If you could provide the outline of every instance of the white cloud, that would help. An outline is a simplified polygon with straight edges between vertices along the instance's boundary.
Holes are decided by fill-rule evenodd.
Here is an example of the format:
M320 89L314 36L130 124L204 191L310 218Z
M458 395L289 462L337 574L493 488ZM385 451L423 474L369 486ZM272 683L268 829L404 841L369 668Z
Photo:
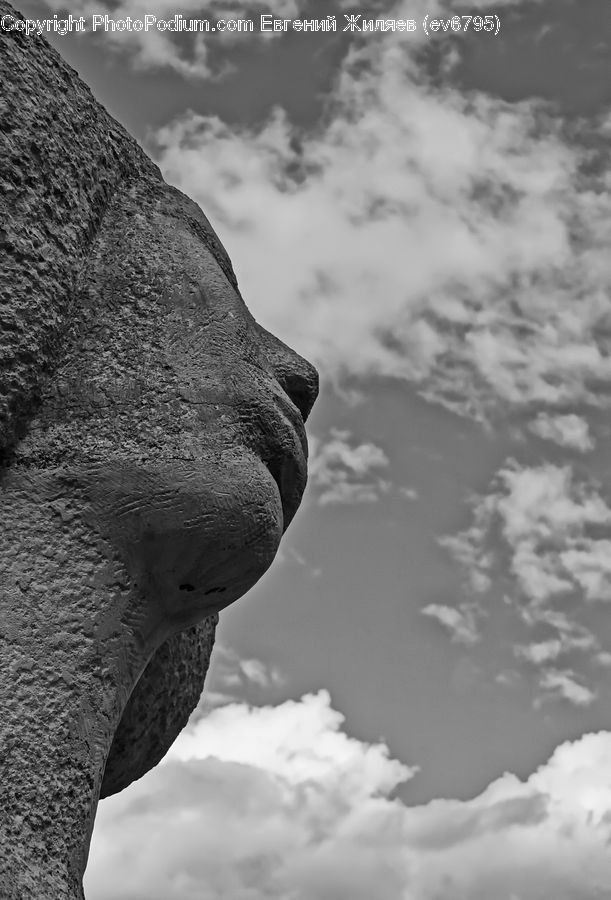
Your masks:
M521 673L514 669L510 669L499 672L494 679L497 684L508 686L513 686L521 680Z
M611 601L611 540L607 539L590 540L586 539L575 546L571 546L560 554L560 562L571 574L582 590L587 600L596 600Z
M159 20L172 20L176 14L188 20L209 20L209 30L198 35L183 31L177 41L169 30L160 30L154 27L139 31L132 28L119 31L111 28L99 29L96 33L100 40L105 40L113 51L127 55L135 69L170 68L185 77L202 79L219 77L234 69L225 61L214 67L210 63L209 45L211 41L226 48L254 41L267 41L280 38L283 32L271 30L261 31L261 14L267 14L279 19L291 21L303 14L307 6L299 0L227 0L221 3L213 3L209 0L122 0L113 3L109 0L73 0L68 8L64 0L44 0L46 6L57 12L69 12L75 15L84 15L89 25L93 14L106 14L115 21L120 19L145 20L146 15L154 15ZM432 13L445 7L439 0L429 0L428 5L419 0L411 12L421 19L425 11ZM230 30L223 26L217 27L219 20L241 20L252 21L252 30ZM341 32L346 22L342 15L337 15L337 30ZM420 28L417 34L411 36L413 43L424 38ZM476 0L471 6L478 9L480 0ZM445 5L448 10L454 6L453 1ZM340 8L348 8L349 3L340 3ZM514 0L501 0L506 4Z
M385 799L398 783L412 776L413 770L389 758L385 746L365 744L342 733L343 716L331 708L328 693L322 691L275 707L254 708L236 704L216 710L181 735L163 763L153 773L116 797L115 804L101 803L86 881L87 899L118 897L152 900L212 900L227 895L238 900L273 897L290 899L298 889L303 897L341 896L393 898L394 889L384 891L384 882L399 883L400 871L392 876L397 854L393 852L391 801ZM386 834L371 827L378 818L385 826Z
M487 494L473 500L473 522L465 531L439 541L465 569L473 597L477 598L476 588L480 580L484 589L491 587L493 577L512 577L518 599L507 603L529 629L545 629L544 639L515 644L514 651L518 658L546 670L539 683L546 695L561 696L579 706L592 702L595 696L590 688L577 682L569 670L558 671L553 665L562 657L570 656L572 664L577 665L576 654L581 655L579 664L585 671L604 651L597 637L595 620L591 620L592 604L611 601L611 539L607 536L611 527L611 510L596 484L577 478L571 467L549 464L533 467L523 467L510 460L496 475ZM555 601L572 601L566 611L553 608ZM481 610L481 600L474 599L475 611ZM584 670L580 677L587 682L589 677Z
M514 649L515 655L521 658L536 665L556 660L562 654L564 649L562 641L558 639L550 639L550 640L533 643L523 646L517 645Z
M193 715L197 718L213 709L235 701L241 701L245 698L267 696L285 686L285 681L276 665L256 658L243 658L232 648L217 639L214 646L206 682L206 688Z
M540 684L544 692L543 700L549 697L559 697L574 705L583 707L588 706L596 699L596 693L588 687L578 682L574 671L550 669L541 675ZM540 705L541 700L536 703Z
M504 538L512 552L511 568L524 594L536 603L569 591L578 584L590 599L605 599L610 584L606 579L607 572L611 573L606 561L609 540L590 536L589 531L592 526L611 524L611 509L593 487L574 478L571 467L548 464L530 468L511 463L498 472L500 492L485 499L486 510L499 518Z
M276 686L282 683L278 670L274 668L271 668L260 660L254 659L241 659L241 665L242 671L246 679L252 683L261 687Z
M547 413L540 413L536 419L529 426L530 431L545 440L551 441L562 446L585 452L592 449L594 444L589 431L589 424L583 417L575 414L559 415L554 416Z
M182 31L177 40L170 29L159 30L155 24L140 30L133 28L117 30L111 27L98 29L95 34L116 52L126 54L135 69L150 69L169 68L186 77L202 79L222 76L233 68L224 61L214 70L210 63L209 45L211 41L218 45L227 46L278 37L277 31L260 31L260 16L265 13L280 17L295 18L300 10L298 0L227 0L223 3L213 3L208 0L121 0L117 3L94 0L72 0L68 11L74 15L84 15L89 27L93 14L108 15L110 20L146 20L147 15L153 15L158 20L173 20L176 14L186 20L207 20L209 31ZM66 0L44 0L47 6L56 11L66 11ZM244 23L226 27L230 20L252 20L252 30L245 30ZM220 20L225 23L217 26Z
M281 547L276 556L276 561L292 562L307 572L310 577L316 579L322 575L322 568L313 566L308 559L294 547L289 547L286 550Z
M472 508L473 523L469 528L457 534L443 536L438 539L437 543L451 554L463 567L470 583L471 590L476 593L486 592L492 583L488 573L492 563L492 557L489 553L485 553L483 544L489 526L490 516L489 502L482 500Z
M388 33L353 43L329 98L326 119L307 132L295 128L280 108L258 129L231 127L216 118L187 113L159 131L151 145L166 176L196 198L210 214L233 259L245 298L263 323L319 365L326 377L340 383L347 377L385 376L414 383L425 397L472 415L535 403L553 413L560 403L606 403L609 396L591 386L611 381L610 339L606 325L611 311L611 200L603 179L580 172L588 152L567 136L566 128L541 101L507 103L486 95L431 86L416 62L411 36ZM390 13L417 14L408 4L397 4ZM433 14L438 4L420 4Z
M606 895L611 878L611 779L608 762L611 751L611 734L603 732L560 745L548 761L523 782L508 772L490 784L479 796L467 801L441 799L410 807L391 797L395 786L414 775L414 770L390 758L387 749L348 737L342 729L344 717L333 709L326 691L273 707L252 708L240 703L216 710L181 736L164 763L125 791L100 803L85 882L88 900L217 900L229 896L238 900L372 900L437 900L449 896L469 900L538 900L548 896L558 900L594 900Z
M477 622L477 609L470 604L460 604L457 608L441 604L429 604L421 610L421 614L435 619L448 630L454 642L468 645L476 643L480 638Z
M323 442L315 437L310 437L309 476L309 484L317 492L317 501L320 505L374 502L390 489L390 483L375 474L375 470L388 467L389 461L384 450L371 442L354 444L350 431L331 428L329 439Z
M594 636L585 629L579 630L574 623L569 630L559 632L558 636L544 641L534 642L524 645L516 645L513 650L517 656L535 665L539 665L557 660L560 657L575 651L590 651L596 649L597 642Z

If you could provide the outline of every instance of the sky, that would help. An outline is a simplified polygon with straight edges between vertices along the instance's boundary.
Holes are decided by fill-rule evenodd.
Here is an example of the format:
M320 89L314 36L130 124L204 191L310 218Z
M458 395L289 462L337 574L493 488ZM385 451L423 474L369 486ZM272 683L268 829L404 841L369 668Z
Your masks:
M49 34L50 40L158 163L167 179L201 203L231 256L245 302L259 321L320 368L322 392L308 423L311 474L304 501L269 572L246 596L222 613L206 689L188 726L158 768L99 807L85 882L88 900L446 900L591 900L608 896L611 873L611 466L606 452L611 436L611 209L608 138L611 132L611 20L607 0L485 0L336 3L336 31L260 31L260 16L324 19L330 6L301 0L114 0L23 0L20 10L29 16L192 17L253 17L255 31L171 36L167 31ZM348 21L414 19L413 32L345 30ZM424 18L460 16L460 30L422 28ZM474 27L493 14L496 34Z

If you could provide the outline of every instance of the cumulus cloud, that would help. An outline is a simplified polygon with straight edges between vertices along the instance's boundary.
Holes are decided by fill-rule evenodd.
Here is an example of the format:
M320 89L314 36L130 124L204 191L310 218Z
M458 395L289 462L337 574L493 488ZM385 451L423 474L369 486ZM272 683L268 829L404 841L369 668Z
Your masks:
M251 657L242 657L231 647L216 639L214 646L206 682L206 688L194 713L195 718L207 713L213 708L223 706L230 702L270 695L285 685L285 681L277 666L270 662Z
M543 673L540 681L541 687L545 693L543 699L537 702L538 706L545 699L556 696L566 700L577 706L589 706L596 697L596 693L588 687L579 682L574 672L567 670L562 671L551 669Z
M374 502L389 490L390 483L375 474L375 470L388 467L389 461L384 450L371 442L355 444L350 431L332 428L329 439L323 442L315 437L310 438L309 482L316 492L319 505L361 503Z
M610 542L604 537L596 537L591 534L592 527L611 524L611 510L595 488L575 478L570 466L559 466L549 463L536 467L521 467L516 463L511 463L497 473L499 492L488 496L483 502L485 512L489 517L498 516L504 538L512 553L511 568L525 596L536 603L579 586L589 600L605 600L609 596L611 567L608 561Z
M281 547L276 556L276 561L294 563L303 570L307 572L310 577L315 579L320 577L322 573L322 568L313 566L309 560L300 552L295 547L290 547L286 550Z
M560 900L594 900L604 896L611 879L611 782L608 761L611 750L611 734L603 732L560 745L546 762L524 782L508 772L493 782L478 796L466 801L441 799L411 807L392 797L395 787L414 776L416 770L391 758L384 744L369 744L346 735L343 716L333 708L325 690L271 708L235 704L216 710L183 733L161 765L131 787L100 804L85 881L88 900L218 900L229 895L236 900L345 900L436 900L450 896L468 900L537 900L548 896Z
M343 715L332 709L327 691L276 706L255 708L236 703L214 711L180 736L165 761L150 777L117 796L118 804L101 803L85 886L90 899L115 897L165 900L195 898L205 900L227 896L241 900L269 897L328 897L393 898L402 874L394 871L392 817L386 837L372 825L393 803L385 799L399 783L412 776L413 770L389 758L387 747L361 743L342 732Z
M73 0L68 7L65 0L43 0L52 11L85 16L89 24L92 14L106 14L113 20L127 19L144 21L147 15L153 15L159 20L172 20L176 14L187 20L208 21L208 30L196 32L183 31L178 38L169 30L160 30L155 26L140 30L134 28L119 30L105 28L97 31L98 38L105 41L112 50L125 55L136 69L171 69L188 79L204 79L221 77L235 68L225 60L211 61L209 52L210 42L225 49L252 41L267 42L281 37L283 31L261 30L261 16L265 14L291 22L299 16L307 16L307 3L294 0L228 0L215 4L208 0L107 0ZM415 0L410 10L411 17L416 16L420 22L424 13L451 12L461 5L457 0ZM423 40L424 33L420 27L415 34L410 35L412 45ZM334 17L340 33L346 24L343 14ZM484 0L475 0L469 5L474 11L485 5ZM338 5L341 10L351 8L352 3L345 0ZM359 9L366 13L369 5L363 3ZM517 0L501 0L504 6Z
M492 584L492 576L510 577L514 588L514 600L507 601L530 631L536 629L547 634L544 638L517 644L514 650L519 660L544 670L539 682L544 695L560 696L580 706L594 701L594 692L580 684L570 669L557 669L557 662L582 656L584 668L606 649L601 647L592 618L592 606L611 601L611 541L608 536L611 525L611 510L596 484L577 477L570 466L560 466L549 463L533 467L522 466L510 460L496 475L487 494L473 500L471 526L456 535L444 538L440 542L465 569L472 596L479 585L485 592ZM554 605L561 600L568 609L559 609ZM483 602L475 600L476 611Z
M220 654L215 652L217 673L227 687L243 686L249 684L264 688L281 685L283 681L277 668L255 658L240 658L234 651L220 644L216 649L220 650Z
M473 505L472 510L472 517L473 521L470 527L454 535L446 535L438 538L438 544L449 552L457 562L461 564L469 581L471 590L475 593L485 592L491 585L491 580L488 573L492 564L492 555L484 550L484 541L488 531L491 515L491 501L488 497Z
M530 431L541 438L555 443L561 446L585 452L592 449L594 444L589 431L589 424L583 417L575 414L559 415L551 415L545 412L539 414L535 420L529 424Z
M139 20L144 23L147 16L154 16L159 21L172 21L176 15L189 21L208 22L207 31L205 25L189 25L189 29L177 33L164 27L161 31L154 22L147 28L115 29L111 26L100 29L95 33L115 52L125 54L136 69L150 69L169 68L185 77L199 79L221 77L233 68L226 60L212 66L209 52L210 42L226 47L254 40L268 40L278 36L277 32L260 30L260 18L262 14L293 18L299 13L298 0L230 0L222 3L213 3L209 0L122 0L118 2L91 0L72 0L68 8L65 0L43 0L54 11L68 11L74 15L84 15L89 26L93 14L108 15L111 20Z
M477 642L480 638L477 621L478 613L477 607L464 603L456 607L440 604L429 604L421 610L421 614L435 619L451 633L452 640L457 643L469 645Z
M568 630L558 632L558 636L544 641L534 642L524 645L517 645L514 649L515 655L536 666L557 660L575 650L588 651L595 649L597 645L595 637L585 629L578 629L576 624Z
M388 33L353 42L328 98L325 117L309 131L295 127L281 108L256 129L229 125L214 117L187 113L157 132L149 143L167 178L196 198L211 215L235 262L244 297L264 324L317 363L326 377L336 383L378 375L411 383L429 399L466 414L483 417L495 410L521 409L534 404L551 414L570 403L606 404L609 393L598 389L611 381L609 322L611 318L611 203L606 176L593 174L592 154L542 100L507 103L482 93L463 94L447 85L432 85L419 62L410 36ZM409 17L414 4L396 4L389 13Z

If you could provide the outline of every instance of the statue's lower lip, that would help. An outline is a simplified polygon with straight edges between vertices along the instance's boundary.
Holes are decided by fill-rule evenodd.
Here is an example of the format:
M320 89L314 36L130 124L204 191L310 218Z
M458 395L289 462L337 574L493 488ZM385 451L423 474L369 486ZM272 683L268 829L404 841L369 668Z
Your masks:
M305 488L305 477L301 478L302 470L293 457L287 456L279 460L268 461L264 463L278 487L283 510L284 526L284 531L297 511L303 491L301 484L302 479Z
M265 424L262 443L257 447L259 457L269 471L277 486L282 504L285 529L293 518L300 504L307 479L307 440L303 421L297 421L296 416L288 417L283 403L282 408L274 404L273 411L268 409L264 418Z

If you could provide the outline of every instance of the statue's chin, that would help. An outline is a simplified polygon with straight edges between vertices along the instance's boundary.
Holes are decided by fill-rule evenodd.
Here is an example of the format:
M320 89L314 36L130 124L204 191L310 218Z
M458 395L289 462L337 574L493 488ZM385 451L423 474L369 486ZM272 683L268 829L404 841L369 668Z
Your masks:
M284 527L281 495L277 481L262 462L248 453L243 458L234 454L224 461L225 479L217 468L215 486L212 490L209 476L203 485L197 472L183 473L190 484L191 501L199 489L205 497L205 515L182 516L182 528L167 526L176 519L165 505L163 516L148 518L151 526L156 520L159 525L130 547L128 564L136 589L143 588L151 606L163 610L162 625L150 641L157 646L133 691L119 723L107 761L100 797L118 792L156 765L181 731L200 698L212 648L216 612L238 599L258 581L274 560ZM178 492L172 502L184 511L185 498ZM224 488L230 484L232 492Z
M213 462L182 462L179 466L167 465L155 472L141 468L99 473L96 484L107 481L105 497L100 497L98 487L91 506L106 531L106 536L123 556L133 589L143 593L150 602L159 631L154 640L155 644L232 603L249 590L272 564L284 529L282 503L277 483L265 465L249 451L236 451Z
M152 651L172 634L191 626L237 600L255 584L273 562L286 524L287 495L291 513L298 505L305 482L287 476L288 465L280 477L250 449L236 446L199 460L134 461L115 457L104 461L90 461L56 469L28 468L11 474L10 489L33 494L37 502L63 503L74 509L90 532L102 537L106 555L122 561L128 581L127 588L147 600L147 623L142 635Z

